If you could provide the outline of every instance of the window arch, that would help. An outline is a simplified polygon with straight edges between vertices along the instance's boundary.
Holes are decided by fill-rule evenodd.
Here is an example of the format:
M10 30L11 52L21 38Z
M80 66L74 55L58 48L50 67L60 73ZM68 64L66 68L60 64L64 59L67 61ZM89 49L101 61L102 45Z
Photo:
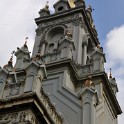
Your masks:
M62 41L60 40L64 38L65 30L66 29L62 26L57 26L53 28L49 30L49 31L46 36L46 40L49 42L57 42Z

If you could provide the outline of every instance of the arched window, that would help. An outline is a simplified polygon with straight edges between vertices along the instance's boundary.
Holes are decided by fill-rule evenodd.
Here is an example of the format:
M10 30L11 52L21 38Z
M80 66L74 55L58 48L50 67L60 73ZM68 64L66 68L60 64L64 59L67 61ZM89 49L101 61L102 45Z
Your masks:
M56 27L52 29L47 33L47 38L46 38L48 42L58 42L62 40L64 36L64 28L62 27Z
M65 31L65 27L61 26L57 26L49 30L47 34L46 33L46 38L45 39L47 40L48 44L46 47L46 52L44 53L49 53L47 52L52 53L53 53L55 49L56 51L58 49L58 45L62 40L64 37Z
M49 45L49 50L48 48L49 53L53 53L54 51L54 44L52 43L50 44Z

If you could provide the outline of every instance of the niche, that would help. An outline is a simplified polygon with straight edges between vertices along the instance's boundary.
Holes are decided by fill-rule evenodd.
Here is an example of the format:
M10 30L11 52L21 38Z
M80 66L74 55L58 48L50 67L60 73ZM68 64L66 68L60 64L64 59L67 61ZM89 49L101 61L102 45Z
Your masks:
M48 32L47 36L47 40L49 43L52 42L60 42L64 37L64 28L62 27L56 27L52 29Z

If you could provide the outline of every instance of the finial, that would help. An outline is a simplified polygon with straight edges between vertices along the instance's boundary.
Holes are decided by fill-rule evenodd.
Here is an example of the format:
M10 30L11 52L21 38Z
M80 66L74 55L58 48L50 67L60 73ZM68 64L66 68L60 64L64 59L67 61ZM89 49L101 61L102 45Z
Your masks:
M13 57L13 56L15 52L16 51L12 51L11 56L12 59Z
M13 62L13 56L15 52L16 51L12 51L10 60L7 62L10 64L14 63Z
M101 43L97 44L97 48L100 48L100 44Z
M90 12L94 11L94 10L90 4L89 7L86 9L90 10Z
M27 40L30 38L26 37L25 40L25 44L23 45L27 46Z
M112 69L110 67L110 75L109 77L111 80L112 76Z
M46 5L43 9L47 11L48 11L49 7L49 0L48 2L47 0Z

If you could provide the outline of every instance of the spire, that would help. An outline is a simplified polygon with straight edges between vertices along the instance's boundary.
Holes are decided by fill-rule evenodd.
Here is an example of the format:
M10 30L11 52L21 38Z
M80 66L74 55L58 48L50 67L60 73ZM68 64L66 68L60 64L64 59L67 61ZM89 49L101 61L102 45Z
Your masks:
M15 69L22 69L26 67L29 62L30 64L30 53L28 49L27 42L27 40L30 38L26 37L25 40L24 44L20 49L18 46L16 53L15 51L16 60Z
M112 79L112 69L110 67L110 74L109 79Z
M26 53L30 53L29 52L27 44L28 41L26 41L30 38L26 37L25 39L25 43L24 44L21 48L22 51Z

